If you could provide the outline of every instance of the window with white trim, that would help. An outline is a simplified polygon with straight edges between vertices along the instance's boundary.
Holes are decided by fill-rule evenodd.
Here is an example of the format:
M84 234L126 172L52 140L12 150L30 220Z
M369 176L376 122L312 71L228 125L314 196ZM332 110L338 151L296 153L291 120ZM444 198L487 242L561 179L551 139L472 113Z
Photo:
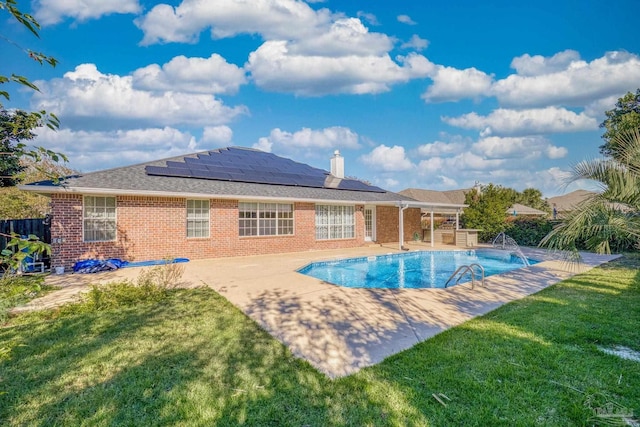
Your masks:
M210 205L209 200L187 200L187 238L204 238L209 237L209 231Z
M84 242L112 241L116 239L116 197L83 196L83 238Z
M294 227L293 204L288 204L249 202L239 202L239 234L241 237L258 236L293 235Z
M316 205L316 213L315 217L316 227L316 240L342 239L349 239L355 237L355 223L354 206L320 205Z

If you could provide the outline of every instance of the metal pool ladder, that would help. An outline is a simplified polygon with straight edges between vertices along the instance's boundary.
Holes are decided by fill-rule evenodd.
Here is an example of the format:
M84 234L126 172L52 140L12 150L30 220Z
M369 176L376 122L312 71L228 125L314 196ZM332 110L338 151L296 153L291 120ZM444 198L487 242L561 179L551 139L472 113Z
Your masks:
M468 272L471 274L472 284L472 290L475 285L475 278L476 274L474 270L474 267L478 269L481 274L481 284L484 288L485 284L485 271L481 264L474 263L467 265L463 265L458 268L455 271L446 282L444 287L447 288L449 284L454 277L458 276L455 285L457 285L464 275Z

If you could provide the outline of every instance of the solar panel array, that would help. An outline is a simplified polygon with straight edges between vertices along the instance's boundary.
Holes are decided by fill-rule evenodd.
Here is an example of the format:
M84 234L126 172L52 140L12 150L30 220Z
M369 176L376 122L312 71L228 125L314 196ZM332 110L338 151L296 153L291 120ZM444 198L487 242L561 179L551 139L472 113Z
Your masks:
M256 150L237 148L225 148L205 153L201 153L194 157L185 157L180 161L166 161L166 166L145 166L146 175L193 178L239 182L320 188L329 188L324 185L329 172L268 153ZM336 189L373 192L385 192L385 190L354 179L342 179Z

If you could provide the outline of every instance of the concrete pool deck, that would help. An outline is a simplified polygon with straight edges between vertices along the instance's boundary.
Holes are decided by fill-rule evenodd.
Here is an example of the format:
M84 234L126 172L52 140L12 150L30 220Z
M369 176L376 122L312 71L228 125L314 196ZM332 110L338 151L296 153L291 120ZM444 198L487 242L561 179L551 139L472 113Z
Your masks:
M296 272L298 268L315 261L376 255L398 252L397 244L346 249L192 261L184 264L183 284L188 287L209 286L227 299L289 348L292 352L332 378L348 375L380 362L387 357L409 348L441 332L507 303L537 292L562 280L618 257L583 253L583 262L579 265L566 264L560 255L537 249L521 248L527 257L544 261L536 265L487 278L485 287L463 284L446 289L364 289L342 288ZM19 310L48 308L73 299L91 283L103 283L124 278L135 279L141 268L128 268L112 272L86 275L70 274L48 276L47 283L63 286L61 290L34 301ZM426 243L405 244L412 250L455 250L452 246L429 247Z

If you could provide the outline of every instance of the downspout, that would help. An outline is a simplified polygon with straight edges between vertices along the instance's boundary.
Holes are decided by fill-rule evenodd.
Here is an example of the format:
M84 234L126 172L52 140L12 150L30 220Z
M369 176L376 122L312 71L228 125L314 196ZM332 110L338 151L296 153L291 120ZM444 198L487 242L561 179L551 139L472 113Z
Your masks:
M400 201L398 206L399 208L399 250L403 250L404 248L404 215L404 210L408 208L408 204L404 206L402 204Z

